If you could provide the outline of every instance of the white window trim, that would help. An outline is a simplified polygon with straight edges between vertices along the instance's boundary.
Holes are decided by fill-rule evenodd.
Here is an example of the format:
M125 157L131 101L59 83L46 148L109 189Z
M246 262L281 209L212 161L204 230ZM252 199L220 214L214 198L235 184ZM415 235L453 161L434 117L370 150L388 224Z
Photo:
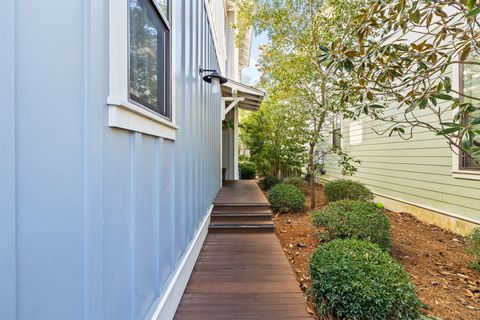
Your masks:
M109 95L107 99L108 109L108 125L111 127L119 128L143 133L172 140L175 140L177 130L180 129L176 124L175 95L175 84L172 80L171 87L171 121L150 110L129 101L129 72L128 68L129 54L129 45L128 41L129 35L128 23L129 11L128 0L109 0ZM171 65L174 66L175 52L174 22L172 18L176 15L172 14L170 21L171 29L170 33L171 39ZM171 1L172 13L175 8L174 3L177 1Z
M459 156L460 150L457 148L453 147L452 154L452 176L455 178L473 180L480 180L480 170L476 171L477 170L467 170L461 169ZM459 64L452 64L452 88L455 90L460 92L462 78L461 69ZM452 120L455 115L455 110L452 114Z

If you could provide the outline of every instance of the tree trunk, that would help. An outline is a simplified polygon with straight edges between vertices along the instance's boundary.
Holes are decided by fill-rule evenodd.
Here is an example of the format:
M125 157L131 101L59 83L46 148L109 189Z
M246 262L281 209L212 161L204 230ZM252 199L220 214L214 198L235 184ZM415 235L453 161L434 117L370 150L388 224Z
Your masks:
M315 168L314 157L315 143L310 143L309 154L308 173L309 177L310 195L310 209L314 209L316 204L315 189Z

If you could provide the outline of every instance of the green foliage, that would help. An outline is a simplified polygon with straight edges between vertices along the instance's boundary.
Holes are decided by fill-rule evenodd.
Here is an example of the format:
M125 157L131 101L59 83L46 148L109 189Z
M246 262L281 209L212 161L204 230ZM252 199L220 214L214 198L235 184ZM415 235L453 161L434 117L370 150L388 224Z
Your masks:
M390 231L390 224L388 219L381 210L374 203L355 200L343 200L330 203L319 212L313 212L313 224L318 227L325 230L319 234L322 240L330 241L339 238L341 239L352 238L369 241L378 245L382 248L389 251L392 243Z
M277 175L281 168L287 167L294 170L298 170L305 165L305 143L304 130L305 124L302 118L298 114L290 112L288 106L268 98L263 103L259 111L250 113L243 119L240 125L240 137L246 148L250 150L250 161L256 165L259 173L269 175Z
M325 317L337 319L360 319L379 320L390 319L417 320L420 316L419 310L421 303L416 296L408 274L403 269L388 253L382 250L376 245L369 242L355 239L334 240L319 247L314 253L310 261L311 293L315 300L318 312Z
M267 191L269 190L276 185L280 183L282 181L275 176L267 176L262 180L260 184L262 188L262 189Z
M480 71L480 37L479 28L480 22L478 0L450 0L447 5L441 1L394 0L373 2L366 8L360 9L356 16L357 26L352 32L362 46L356 47L345 45L342 37L323 44L319 59L335 68L336 72L335 76L340 78L331 89L341 97L340 104L348 105L355 113L357 117L363 114L369 115L372 119L384 121L385 126L376 133L391 135L395 134L405 139L413 138L415 128L422 128L445 138L450 147L460 150L474 160L480 163L480 96L476 90L460 90L452 86L452 77L459 77L452 73L453 66L463 69L466 84L477 77ZM422 117L427 109L439 120L433 122ZM390 111L392 106L398 111L394 117Z
M474 258L475 260L472 264L473 268L480 271L480 227L473 230L466 239L465 248L467 252L471 254Z
M259 62L259 68L262 73L260 84L266 91L269 105L280 112L280 121L273 121L273 126L281 129L274 135L260 135L259 139L250 139L250 144L258 147L258 154L262 154L261 144L267 142L276 148L272 151L262 151L270 155L282 154L289 151L291 146L297 143L308 148L302 148L303 163L307 163L307 173L313 178L316 169L315 156L315 147L318 142L328 140L329 117L334 113L349 116L351 112L340 103L341 96L329 90L337 80L333 75L335 69L330 65L319 61L322 42L328 42L337 37L344 39L346 44L356 40L350 30L355 22L354 17L359 9L367 5L365 0L328 0L322 1L300 0L273 1L268 0L238 0L239 9L237 25L238 31L237 44L243 39L252 27L255 33L266 33L269 39L268 45L262 47ZM349 173L354 173L351 157L343 156L338 164ZM289 117L298 121L298 125L288 121L283 125L282 117ZM315 206L315 193L311 191L311 206ZM302 141L296 139L289 131L291 130L298 134ZM276 160L271 162L275 168L280 156L276 156ZM257 167L268 162L258 160ZM278 171L271 170L269 174L278 174ZM257 121L262 125L268 121ZM278 140L282 137L290 142ZM297 155L290 158L296 159ZM257 154L256 150L252 155Z
M292 185L296 187L305 194L308 194L309 190L309 183L304 179L300 177L287 177L289 178L285 178L283 183L288 185Z
M254 164L247 162L243 162L245 163L239 163L240 178L243 179L255 179L256 175L256 169Z
M357 200L369 201L373 200L373 195L370 190L361 183L355 181L344 179L340 179L327 182L324 189L325 195L328 202L336 201L344 199Z
M269 191L268 199L270 203L273 210L277 212L298 212L304 209L305 195L296 187L292 185L278 184Z

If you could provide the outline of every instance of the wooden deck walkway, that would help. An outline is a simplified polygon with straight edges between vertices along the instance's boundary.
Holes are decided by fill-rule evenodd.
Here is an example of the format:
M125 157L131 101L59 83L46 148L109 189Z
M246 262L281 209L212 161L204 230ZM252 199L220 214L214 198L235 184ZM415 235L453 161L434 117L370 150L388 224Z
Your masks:
M306 311L307 307L304 296L274 232L269 228L248 228L244 226L264 225L266 221L271 223L271 211L267 210L268 202L254 181L227 182L215 201L212 216L212 224L226 225L231 222L231 227L216 229L208 235L174 319L183 320L234 319L313 319ZM213 214L219 215L216 219Z

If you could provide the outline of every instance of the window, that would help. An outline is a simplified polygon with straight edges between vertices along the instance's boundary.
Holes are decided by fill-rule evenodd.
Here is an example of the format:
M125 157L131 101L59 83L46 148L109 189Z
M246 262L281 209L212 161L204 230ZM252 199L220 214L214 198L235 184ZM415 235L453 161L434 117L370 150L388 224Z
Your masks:
M332 145L335 147L340 148L342 147L341 140L341 115L336 114L338 115L333 115L332 120Z
M468 96L475 97L480 97L480 66L472 64L463 64L460 69L461 74L461 78L460 87L463 93ZM462 170L480 170L480 164L476 162L466 154L461 154L459 158L459 168ZM468 60L473 61L480 61L480 55L477 53L472 53ZM470 102L474 104L479 103L467 98L463 98L463 102ZM473 120L469 117L463 120L466 122L469 122Z
M170 29L168 20L169 16L169 5L167 0L129 0L129 98L131 101L148 108L154 111L167 119L171 119L170 86Z

